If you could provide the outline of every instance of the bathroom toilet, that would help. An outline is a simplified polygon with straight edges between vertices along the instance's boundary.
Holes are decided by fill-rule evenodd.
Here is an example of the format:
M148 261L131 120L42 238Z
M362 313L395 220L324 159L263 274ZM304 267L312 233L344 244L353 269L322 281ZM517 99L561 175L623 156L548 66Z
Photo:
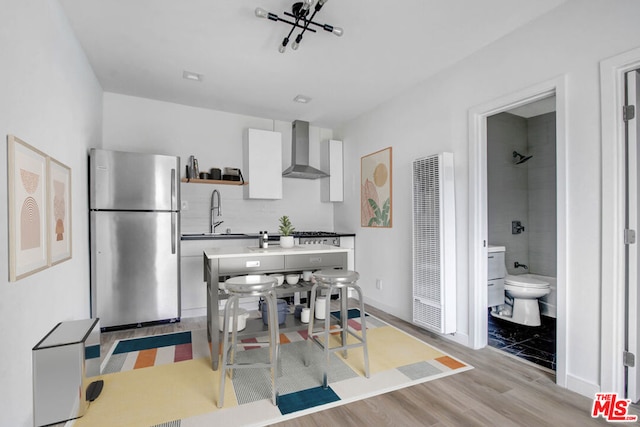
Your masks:
M530 326L541 326L539 302L538 299L550 293L550 283L525 275L511 275L507 274L504 279L505 304L492 308L491 313L493 317L504 319L519 324Z
M515 275L507 275L505 278L505 295L507 300L512 300L511 316L510 320L515 323L531 326L541 326L539 303L538 299L550 293L550 287L549 283L529 277L522 277Z

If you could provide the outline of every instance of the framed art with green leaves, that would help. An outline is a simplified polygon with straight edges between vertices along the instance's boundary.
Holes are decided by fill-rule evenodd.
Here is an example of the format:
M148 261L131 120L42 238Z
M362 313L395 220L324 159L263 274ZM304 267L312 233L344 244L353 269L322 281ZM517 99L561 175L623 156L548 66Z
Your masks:
M361 227L379 227L388 228L392 227L392 148L388 147L379 151L372 153L361 158Z

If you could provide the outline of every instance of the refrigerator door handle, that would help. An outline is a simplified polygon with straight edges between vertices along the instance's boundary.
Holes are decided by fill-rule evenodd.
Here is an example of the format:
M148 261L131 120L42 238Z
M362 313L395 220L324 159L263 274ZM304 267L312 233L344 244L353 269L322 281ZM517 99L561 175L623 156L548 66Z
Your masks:
M171 202L172 210L178 210L176 196L176 169L172 167L171 172Z
M177 238L176 225L176 219L177 213L172 211L171 216L171 248L172 254L176 254L176 242Z

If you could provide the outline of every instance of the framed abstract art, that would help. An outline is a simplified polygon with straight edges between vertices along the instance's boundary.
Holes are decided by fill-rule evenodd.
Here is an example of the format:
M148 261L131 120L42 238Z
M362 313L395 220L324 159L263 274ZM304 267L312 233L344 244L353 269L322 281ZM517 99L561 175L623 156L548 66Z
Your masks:
M49 158L48 167L48 226L49 256L49 265L54 265L71 258L72 247L71 238L71 169L53 158Z
M46 268L48 264L48 236L47 217L48 213L47 196L48 177L47 172L47 156L42 152L10 134L8 140L8 147L9 245L9 281L15 281Z
M388 147L379 151L372 153L361 158L361 227L369 227L392 228L392 148Z

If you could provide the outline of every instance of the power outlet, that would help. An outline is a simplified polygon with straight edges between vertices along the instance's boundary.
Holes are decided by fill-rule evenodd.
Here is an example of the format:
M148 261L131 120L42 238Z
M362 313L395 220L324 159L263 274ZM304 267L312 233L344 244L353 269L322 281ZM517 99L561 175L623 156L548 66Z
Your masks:
M377 290L381 290L382 288L382 279L376 279L376 288Z
M188 201L181 201L181 210L188 210L189 208Z

